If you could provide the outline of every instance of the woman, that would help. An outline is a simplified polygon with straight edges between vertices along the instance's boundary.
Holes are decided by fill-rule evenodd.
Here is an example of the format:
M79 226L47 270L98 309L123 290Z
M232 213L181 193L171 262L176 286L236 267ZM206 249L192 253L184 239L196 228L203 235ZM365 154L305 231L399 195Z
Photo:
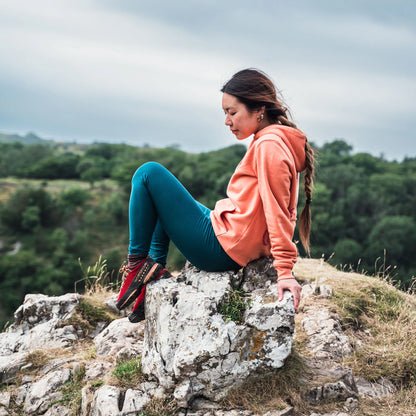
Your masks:
M280 301L286 289L293 294L295 310L299 305L301 287L291 272L297 256L296 246L292 241L296 220L296 209L298 197L299 173L304 171L304 187L306 202L300 217L299 232L303 246L309 252L310 206L313 185L314 161L313 152L305 136L287 117L287 110L277 98L276 90L271 80L263 72L253 69L245 69L235 74L222 88L223 96L222 103L225 116L225 123L239 141L255 134L245 155L235 170L227 189L228 198L218 201L213 211L196 202L173 175L159 164L152 162L142 165L133 176L129 210L130 230L129 253L124 282L116 305L121 309L137 300L129 319L134 322L143 318L143 303L147 282L171 275L164 269L170 239L194 266L207 271L238 270L252 260L265 256L272 256L278 275L277 287Z

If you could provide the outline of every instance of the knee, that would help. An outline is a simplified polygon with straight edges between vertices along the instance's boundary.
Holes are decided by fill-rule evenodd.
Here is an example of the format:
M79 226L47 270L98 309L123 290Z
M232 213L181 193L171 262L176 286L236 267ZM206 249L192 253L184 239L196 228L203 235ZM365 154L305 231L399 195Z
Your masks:
M132 180L132 184L136 183L143 180L147 181L147 179L153 175L157 174L163 170L165 169L162 165L156 162L150 161L152 162L147 162L140 166L136 171L133 176Z

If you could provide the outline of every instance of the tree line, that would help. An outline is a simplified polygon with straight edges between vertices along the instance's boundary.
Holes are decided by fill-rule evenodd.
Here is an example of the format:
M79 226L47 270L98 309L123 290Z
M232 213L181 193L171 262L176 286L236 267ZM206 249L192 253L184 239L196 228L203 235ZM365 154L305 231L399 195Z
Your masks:
M20 304L25 293L34 292L57 294L74 289L74 282L82 278L83 274L78 259L85 265L93 263L100 253L106 258L109 271L115 275L126 254L128 239L128 202L131 178L138 166L150 160L158 161L169 169L181 181L194 197L212 209L217 200L224 197L228 182L235 168L246 152L245 146L238 144L216 151L192 154L173 148L158 149L149 147L135 147L124 144L64 145L39 144L25 145L18 143L0 143L0 178L26 178L39 179L42 183L36 187L19 187L0 203L0 291L2 295L0 310L0 321L4 322L14 308ZM416 272L416 158L407 158L400 162L387 160L364 153L353 153L353 148L341 139L316 147L318 162L312 208L311 256L317 258L323 256L333 264L373 274L389 274L406 288ZM48 182L57 179L73 180L73 186L58 192L50 189ZM173 248L169 258L169 267L178 268L183 264L183 257ZM110 179L117 185L111 188L99 184L104 179ZM17 254L9 254L17 241L22 244ZM79 180L89 182L90 188L84 189L77 185ZM300 191L299 210L303 206L304 196ZM305 254L299 244L300 255Z

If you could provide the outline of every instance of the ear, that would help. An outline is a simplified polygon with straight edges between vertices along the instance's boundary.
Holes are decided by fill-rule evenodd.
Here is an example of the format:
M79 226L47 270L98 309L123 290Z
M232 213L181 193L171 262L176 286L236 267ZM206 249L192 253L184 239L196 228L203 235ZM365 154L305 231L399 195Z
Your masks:
M265 105L264 105L260 107L259 108L257 111L258 114L265 113Z

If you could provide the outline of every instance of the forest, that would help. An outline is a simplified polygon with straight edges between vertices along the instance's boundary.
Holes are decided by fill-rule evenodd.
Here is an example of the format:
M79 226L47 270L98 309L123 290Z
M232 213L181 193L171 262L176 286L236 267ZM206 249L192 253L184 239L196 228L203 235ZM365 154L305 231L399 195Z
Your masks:
M238 144L215 151L193 154L182 151L175 146L161 149L147 146L137 147L124 144L99 143L84 145L37 140L27 144L15 140L0 142L0 325L2 329L26 293L42 293L56 295L75 290L81 291L88 266L94 265L100 257L105 261L110 280L114 283L119 278L118 269L126 257L128 241L128 203L131 177L138 166L148 161L158 161L170 170L200 202L211 208L224 196L229 179L247 149L244 145ZM319 147L315 146L318 161L312 207L311 257L324 259L341 268L392 279L402 288L409 288L416 273L416 157L406 158L400 162L388 160L365 153L354 153L352 147L343 140L335 140ZM172 246L167 265L173 270L182 267L184 260L176 248ZM304 197L301 190L299 200L299 211L303 207ZM299 243L299 255L305 256Z

